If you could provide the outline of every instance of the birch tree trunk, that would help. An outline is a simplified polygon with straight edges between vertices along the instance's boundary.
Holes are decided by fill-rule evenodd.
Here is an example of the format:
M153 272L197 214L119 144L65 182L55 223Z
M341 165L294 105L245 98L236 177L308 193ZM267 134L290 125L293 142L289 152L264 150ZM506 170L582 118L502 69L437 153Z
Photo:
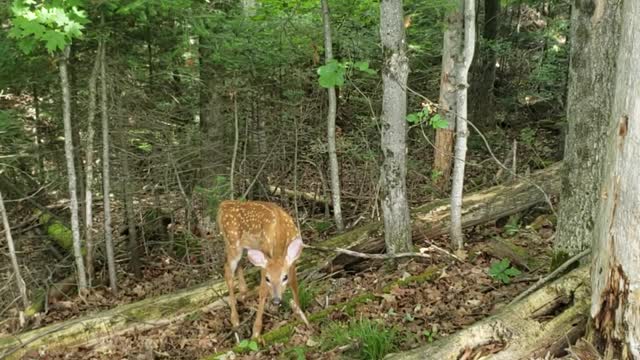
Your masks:
M78 282L78 289L81 293L87 286L86 273L83 259L79 227L78 205L78 201L76 189L76 176L74 162L74 156L72 140L71 111L71 102L67 65L70 49L68 45L63 51L59 65L59 71L62 89L63 103L64 144L65 152L66 164L68 175L68 182L70 201L71 221L73 244L74 253Z
M603 149L608 125L606 121L611 113L616 69L615 65L620 35L620 10L618 6L605 6L598 1L598 17L596 22L592 7L580 2L572 7L571 24L571 45L567 107L567 132L564 155L565 168L559 214L555 250L558 263L592 245L594 224L597 220L597 210L600 197L599 190L603 174L602 169Z
M604 97L610 96L611 111L608 115L607 133L603 161L603 175L599 206L595 219L591 280L592 284L591 311L594 343L606 360L613 359L640 359L640 187L638 161L640 157L640 71L640 3L635 0L626 0L616 3L599 1L591 16L592 23L599 21L601 16L620 14L619 50L616 63L612 67L615 71L615 80L612 93L599 94ZM599 75L593 80L603 82L610 80Z
M406 187L406 133L407 129L406 120L406 87L409 69L406 47L403 19L403 0L382 0L380 4L380 31L383 50L384 62L382 70L383 88L381 145L384 158L381 170L382 186L383 191L382 208L384 223L386 248L388 253L411 251L412 246L409 210Z
M344 226L341 209L340 184L339 167L336 150L335 127L337 101L335 87L328 88L328 98L329 102L328 106L327 123L327 140L330 170L330 178L334 216L334 220L338 231L341 232L344 230ZM321 0L324 31L325 55L325 62L328 63L333 59L332 46L332 39L330 21L330 16L328 0Z
M0 191L0 215L2 219L9 251L9 254L14 272L16 282L21 298L24 309L29 308L29 303L26 289L26 285L21 275L20 268L18 262L9 222L2 195Z
M85 173L86 177L85 196L85 231L86 253L86 266L88 285L91 288L94 272L94 251L93 236L92 193L93 174L94 164L94 141L95 131L94 126L96 106L96 88L97 76L99 71L102 42L100 42L97 51L93 69L89 79L89 95L87 133L86 152L86 160Z
M102 134L103 151L102 158L103 201L104 213L104 236L110 287L112 292L117 293L118 290L114 251L112 236L110 197L110 150L109 121L107 103L106 68L106 46L103 40L101 40L100 53L100 91Z
M456 96L454 64L462 46L463 36L463 19L459 7L453 7L446 16L446 28L444 32L441 75L439 101L439 112L447 122L447 128L440 128L436 129L433 171L439 175L436 181L436 186L443 190L448 188L451 176L451 171L453 160L453 154L454 134L456 122Z
M451 203L451 214L452 220L450 233L452 243L457 249L462 249L464 244L461 215L462 213L462 201L467 144L468 129L467 128L467 105L468 73L473 57L475 45L475 0L461 0L462 13L464 14L464 33L463 48L459 60L456 64L456 86L457 90L456 109L456 136L454 166L452 180Z

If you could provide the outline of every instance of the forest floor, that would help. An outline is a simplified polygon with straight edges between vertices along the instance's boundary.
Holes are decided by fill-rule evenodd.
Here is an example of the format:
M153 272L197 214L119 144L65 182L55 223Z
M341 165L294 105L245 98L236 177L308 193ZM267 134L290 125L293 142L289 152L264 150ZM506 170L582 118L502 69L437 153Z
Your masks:
M283 343L275 344L252 351L247 346L246 353L233 355L236 359L277 358L305 359L360 358L383 352L405 350L455 332L487 316L508 302L537 279L536 273L544 273L547 268L538 268L515 277L507 284L490 276L489 270L499 259L493 258L487 250L487 240L500 237L526 249L529 256L547 260L553 230L551 222L544 220L544 226L526 226L532 223L540 223L539 213L532 212L521 219L512 219L505 225L486 224L467 231L468 257L464 262L456 261L446 254L436 253L430 258L419 258L397 263L372 260L359 264L360 272L343 271L311 284L302 282L300 291L305 312L309 315L370 293L360 302L335 308L309 329L302 325L295 328L292 336ZM96 346L61 349L39 354L35 352L25 355L25 359L197 359L234 348L236 341L230 325L228 307L215 311L198 313L183 321L147 331L112 337ZM177 262L169 257L161 254L146 262L143 281L130 278L123 279L121 294L114 296L105 289L98 289L83 300L73 299L57 302L40 321L39 326L75 317L199 283L211 277L210 264L189 264ZM263 334L295 318L286 308L267 308ZM241 336L249 337L256 301L254 297L239 305L242 324ZM431 241L446 249L448 239L444 237Z

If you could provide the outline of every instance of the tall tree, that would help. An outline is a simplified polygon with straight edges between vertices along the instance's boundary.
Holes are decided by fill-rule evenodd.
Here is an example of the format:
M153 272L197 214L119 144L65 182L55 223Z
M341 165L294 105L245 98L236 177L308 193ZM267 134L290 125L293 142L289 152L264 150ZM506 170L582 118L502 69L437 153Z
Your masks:
M613 63L609 63L614 72L613 83L608 92L598 94L604 98L609 98L610 111L600 120L606 124L606 135L603 148L600 197L600 202L595 214L592 268L591 274L592 290L591 312L594 343L606 360L613 359L640 359L640 231L638 206L640 202L640 182L638 178L638 160L640 156L640 100L637 93L640 88L640 42L637 37L640 32L640 3L633 0L616 2L598 2L596 8L584 8L584 3L574 8L576 15L584 14L585 9L589 11L591 23L597 27L599 23L607 24L617 19L620 36L612 40L619 41L619 49ZM590 80L573 86L593 89L594 83L609 83L610 79L592 69ZM591 34L579 34L586 37Z
M446 189L449 185L453 160L453 156L454 134L456 122L456 104L457 94L455 80L455 63L460 50L462 46L464 26L464 24L460 6L451 6L446 16L446 27L444 33L442 56L442 63L439 98L439 112L446 121L448 126L436 129L434 156L433 173L440 175L436 177L436 185L441 189Z
M383 86L381 144L384 159L381 170L382 189L384 194L382 198L382 208L384 223L386 248L388 253L410 251L412 247L410 218L406 187L407 160L406 133L407 129L406 120L406 110L407 106L406 89L409 67L406 51L405 31L403 19L403 0L382 0L380 4L380 32L384 59L382 71Z
M106 77L106 43L101 38L100 55L100 99L101 115L102 137L102 170L103 192L103 202L104 214L103 218L104 224L104 236L110 287L112 292L117 293L118 289L114 250L112 238L110 195L111 190L110 181L110 147L109 124ZM104 14L100 22L104 25Z
M101 53L101 41L95 56L94 66L89 79L89 90L88 117L87 121L86 158L85 173L86 177L85 196L85 232L86 254L86 264L88 283L89 288L92 284L94 269L94 259L93 261L94 252L93 233L92 194L93 173L94 165L94 142L95 130L94 126L96 107L96 86L99 69Z
M65 155L67 168L69 193L70 199L71 221L73 245L78 281L78 289L81 293L87 286L86 275L82 251L80 235L78 209L78 198L76 190L76 175L74 163L74 154L72 140L71 107L71 101L67 65L70 49L68 45L62 52L59 62L59 70L62 90L63 104L63 112Z
M611 94L615 84L615 63L618 50L620 31L620 13L616 7L606 6L597 10L604 11L598 22L592 21L593 11L585 2L573 7L571 18L571 48L567 105L567 122L562 190L555 247L555 251L558 262L591 246L593 239L593 229L598 216L597 208L601 195L599 190L602 173L602 152L608 124L602 120L608 118L613 105L612 99L604 94Z
M330 180L332 195L332 200L334 215L334 221L339 232L344 231L344 225L342 216L341 205L340 186L339 167L336 150L335 128L337 100L335 86L328 87L328 98L329 104L327 118L327 140L330 170ZM321 0L324 31L325 55L325 62L328 63L333 60L332 40L328 0Z
M26 285L21 274L20 268L18 263L17 256L11 232L10 224L8 218L4 203L3 197L0 191L0 214L5 231L5 235L9 251L9 254L11 261L17 286L19 291L22 303L25 309L29 306L29 301L27 296Z
M456 99L456 136L454 166L452 178L451 203L451 230L450 232L452 244L458 249L462 249L464 241L462 230L462 202L468 131L467 124L467 103L468 73L473 57L475 46L475 8L475 0L461 0L460 3L464 19L463 45L455 64L455 73L457 94Z

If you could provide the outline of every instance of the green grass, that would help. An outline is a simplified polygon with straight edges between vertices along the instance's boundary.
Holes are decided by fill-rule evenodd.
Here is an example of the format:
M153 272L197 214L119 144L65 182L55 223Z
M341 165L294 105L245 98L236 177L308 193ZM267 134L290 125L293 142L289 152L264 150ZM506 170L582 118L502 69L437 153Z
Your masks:
M395 350L397 337L397 331L393 328L387 327L377 322L367 319L361 319L359 320L353 320L346 324L336 323L331 323L323 330L321 338L321 348L326 351L337 347L355 343L356 345L348 351L348 358L367 360L377 360L381 359L387 354Z

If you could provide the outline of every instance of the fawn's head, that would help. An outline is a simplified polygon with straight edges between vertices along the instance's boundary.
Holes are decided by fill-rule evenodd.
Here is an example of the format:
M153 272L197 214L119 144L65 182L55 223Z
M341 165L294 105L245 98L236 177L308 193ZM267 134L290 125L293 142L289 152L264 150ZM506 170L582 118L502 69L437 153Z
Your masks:
M303 245L301 237L297 236L288 246L286 250L285 256L274 256L270 258L260 250L248 249L248 258L254 265L263 268L264 280L269 289L272 297L273 303L279 305L287 286L289 270L300 255L302 250Z

